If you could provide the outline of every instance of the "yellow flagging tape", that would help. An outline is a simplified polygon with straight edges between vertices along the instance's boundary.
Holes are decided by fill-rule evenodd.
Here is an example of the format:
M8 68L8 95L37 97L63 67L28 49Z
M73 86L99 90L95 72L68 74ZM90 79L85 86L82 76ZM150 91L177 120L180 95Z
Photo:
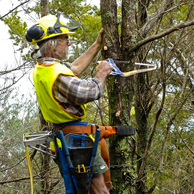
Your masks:
M31 191L31 194L33 194L33 177L31 163L29 153L27 145L26 147L25 145L26 157L28 165L28 167L30 175Z

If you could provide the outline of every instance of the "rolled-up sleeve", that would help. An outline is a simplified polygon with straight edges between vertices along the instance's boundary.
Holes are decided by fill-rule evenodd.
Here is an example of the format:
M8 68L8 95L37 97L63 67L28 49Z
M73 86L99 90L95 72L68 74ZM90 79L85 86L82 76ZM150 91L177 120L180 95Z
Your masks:
M89 78L88 80L82 79L75 77L63 75L59 75L53 87L56 99L63 103L67 103L67 101L71 102L71 103L76 105L80 105L96 100L100 98L102 94L102 86L98 79L94 78Z

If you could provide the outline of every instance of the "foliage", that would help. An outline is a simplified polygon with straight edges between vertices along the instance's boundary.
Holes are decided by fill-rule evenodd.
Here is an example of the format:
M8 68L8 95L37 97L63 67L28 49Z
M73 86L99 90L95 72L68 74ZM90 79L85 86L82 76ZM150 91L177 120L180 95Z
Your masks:
M26 165L24 147L22 143L23 139L23 134L30 131L33 131L38 128L38 117L36 109L36 105L33 100L33 98L29 95L29 99L25 99L23 95L19 96L17 90L13 90L5 95L3 100L1 100L0 113L1 122L0 127L1 147L0 149L1 157L0 161L1 165L0 172L0 182L11 180L27 176L28 174L28 170ZM19 183L11 183L8 187L12 187L18 190ZM6 187L1 189L2 191L6 190L13 194L12 189L5 189ZM24 186L27 191L28 186Z
M110 18L109 22L108 35L106 39L108 47L106 54L111 50L110 57L122 60L132 60L131 64L118 64L119 68L125 70L140 68L137 66L133 67L132 62L143 62L156 64L157 70L153 72L136 75L130 78L122 78L114 77L108 78L108 87L112 92L108 99L106 89L103 97L98 101L88 104L87 122L102 125L132 123L138 131L133 139L127 139L122 140L115 137L110 141L117 142L110 146L110 151L113 155L115 164L121 164L125 161L136 168L136 173L129 168L112 170L113 187L119 193L136 193L139 188L143 189L140 193L153 193L157 194L174 193L192 193L194 188L193 173L193 139L194 135L193 126L193 68L193 24L169 33L166 32L177 25L188 21L192 22L194 12L191 2L181 1L151 1L141 9L139 0L135 5L127 7L127 13L131 14L127 21L127 28L123 30L122 6L117 5L118 15L117 21L119 38L111 39L115 36ZM6 88L1 96L0 112L1 122L0 126L1 150L0 184L3 185L1 191L7 193L15 193L20 191L28 193L30 187L27 165L24 158L24 148L22 144L22 135L27 132L34 132L40 129L35 101L28 100L16 98L17 94L11 95ZM101 11L95 6L87 5L86 1L76 0L56 0L48 2L50 13L55 15L60 11L74 18L82 24L75 36L71 37L72 45L69 61L71 62L80 55L94 42L101 27ZM29 54L34 48L25 41L25 32L31 21L21 15L21 11L15 11L4 18L4 23L10 27L10 37L22 54L24 59L34 63L30 58ZM41 181L36 177L41 177L41 180L46 179L46 175L42 172L42 162L45 158L42 154L37 154L32 162L33 170L36 176L35 190L40 193L42 189ZM53 189L53 193L64 191L63 182L54 162L50 159L48 175L54 180L59 180L59 184ZM32 6L24 5L22 12L33 18L33 22L40 18L40 4L38 3ZM153 131L153 136L143 172L143 176L139 175L140 168L145 157L146 147ZM95 61L88 70L81 77L86 79L94 74ZM143 44L136 50L130 51L142 41L148 40L152 36L152 41ZM115 15L108 4L105 17ZM118 119L115 116L118 109L122 112ZM167 33L157 39L156 35L163 32ZM17 181L15 180L26 176L26 181ZM4 184L1 182L10 180L14 182ZM139 176L141 184L135 183ZM30 52L25 52L26 47L30 47ZM161 107L161 111L157 119L157 114ZM94 61L100 59L100 54ZM11 81L13 77L7 76ZM146 9L146 14L141 13ZM2 69L0 75L4 75Z
M129 61L131 66L136 62L151 63L156 64L157 70L153 72L136 75L129 80L117 78L110 78L108 81L109 93L110 121L112 125L123 124L128 120L137 128L136 149L136 157L132 157L131 163L135 164L136 170L138 175L136 185L136 193L179 193L183 192L182 187L186 193L193 192L192 187L193 183L191 178L189 182L184 181L184 187L182 184L182 180L188 179L186 174L182 173L183 177L179 176L180 169L184 172L183 160L182 153L188 153L193 154L193 146L188 139L192 133L192 128L186 124L193 120L192 113L193 107L192 103L193 95L193 78L192 67L193 61L192 56L193 40L192 26L193 5L189 2L182 3L181 1L148 1L135 3L131 1L122 1L122 14L118 11L118 17L121 30L115 23L116 19L116 9L120 10L115 4L116 1L108 1L100 0L103 5L101 9L103 25L105 32L104 45L108 45L108 50L104 52L103 57L108 57L122 61L124 60ZM114 147L118 142L111 139L111 161L116 165L120 158L115 159L115 153L122 153L125 148L124 146L116 151ZM169 31L187 20L192 24L178 31ZM117 64L124 71L128 71L126 64ZM119 187L124 186L115 179L113 184ZM113 188L113 193L121 193L125 191ZM108 15L112 14L113 18L107 21L106 17ZM183 152L177 152L177 145ZM117 32L121 32L120 37L117 36ZM137 69L142 67L133 66ZM119 112L119 116L115 115ZM127 145L132 145L132 142ZM142 42L146 43L141 45ZM116 46L120 43L119 47Z
M0 126L0 142L1 146L0 151L1 155L0 164L1 164L0 171L0 187L2 192L8 193L12 194L20 191L27 194L30 190L30 181L24 181L29 179L29 174L28 167L25 155L25 148L23 144L23 135L27 133L38 132L40 127L39 117L37 104L33 96L29 95L27 99L24 95L20 95L17 91L13 90L11 93L7 93L3 100L1 101L0 112L1 123ZM34 149L29 149L31 156L34 155L31 159L34 178L34 191L38 193L42 190L41 182L45 178L52 177L48 188L46 190L50 192L53 191L53 194L57 189L57 192L64 192L64 187L63 180L56 165L53 160L49 159L48 167L51 168L46 170L42 166L44 155L40 153L35 154ZM50 186L57 180L59 182L54 189Z
M9 31L10 35L10 39L14 40L14 45L19 46L19 51L20 49L21 53L26 45L25 34L27 30L27 23L24 21L23 23L21 18L18 14L18 12L17 10L10 16L5 18L4 20L5 24L9 26L10 30Z

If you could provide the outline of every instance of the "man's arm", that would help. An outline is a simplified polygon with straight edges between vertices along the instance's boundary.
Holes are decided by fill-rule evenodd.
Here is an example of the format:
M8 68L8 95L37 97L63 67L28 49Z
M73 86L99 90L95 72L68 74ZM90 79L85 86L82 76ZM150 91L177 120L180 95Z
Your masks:
M53 89L54 96L59 102L64 103L72 103L76 105L81 105L98 99L101 97L103 88L105 84L105 80L107 76L112 70L113 69L111 65L106 61L102 61L96 68L97 73L96 74L95 78L91 78L87 80L84 80L77 77L67 76L62 74L58 76L58 77L54 84Z
M89 66L91 62L100 50L102 45L102 41L103 27L100 31L98 36L96 40L83 55L82 55L72 63L72 70L74 74L78 76L79 75Z
M103 89L101 84L97 79L93 78L91 78L87 80L81 79L77 77L68 76L60 74L55 82L53 88L54 97L61 103L77 105L82 105L89 102L94 101L100 98L102 94Z

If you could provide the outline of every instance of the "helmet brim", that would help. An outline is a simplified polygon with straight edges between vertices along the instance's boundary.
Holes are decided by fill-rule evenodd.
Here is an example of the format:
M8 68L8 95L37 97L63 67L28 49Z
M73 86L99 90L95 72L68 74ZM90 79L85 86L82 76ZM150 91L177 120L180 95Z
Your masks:
M43 38L39 40L32 40L32 44L35 44L41 41L52 38L62 35L66 35L71 36L75 34L75 32L67 32L63 33L55 34L50 34L50 35Z

